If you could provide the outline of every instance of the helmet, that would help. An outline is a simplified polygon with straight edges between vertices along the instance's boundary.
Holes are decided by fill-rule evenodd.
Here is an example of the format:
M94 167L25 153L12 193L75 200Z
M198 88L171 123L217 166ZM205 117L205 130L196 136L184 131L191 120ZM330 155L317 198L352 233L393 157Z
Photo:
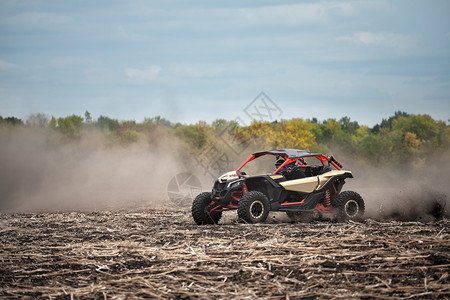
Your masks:
M283 158L278 158L275 164L276 168L279 168L285 161L285 159Z

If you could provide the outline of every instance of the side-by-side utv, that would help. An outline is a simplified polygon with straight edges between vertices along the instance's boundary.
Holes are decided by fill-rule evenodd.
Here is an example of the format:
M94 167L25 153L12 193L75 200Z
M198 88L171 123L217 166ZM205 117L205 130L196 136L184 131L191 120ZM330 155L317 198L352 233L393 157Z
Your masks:
M214 184L212 191L199 194L194 200L192 206L192 215L195 222L200 225L207 224L216 224L220 220L223 211L237 210L239 219L248 223L256 223L265 221L270 211L284 211L293 219L305 214L318 213L331 213L339 220L357 220L361 218L364 212L365 206L363 199L358 193L351 191L341 191L346 179L354 177L350 171L342 170L342 165L333 157L295 149L277 149L253 153L237 170L228 172L218 177Z

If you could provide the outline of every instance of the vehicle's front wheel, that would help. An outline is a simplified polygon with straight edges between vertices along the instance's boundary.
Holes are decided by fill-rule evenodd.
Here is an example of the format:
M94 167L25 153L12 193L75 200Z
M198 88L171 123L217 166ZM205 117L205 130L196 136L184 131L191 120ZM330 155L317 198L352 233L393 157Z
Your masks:
M353 191L344 191L339 194L336 199L335 204L336 211L336 215L339 221L352 220L360 220L364 214L365 208L365 204L363 198L357 193Z
M205 192L196 196L192 204L191 212L194 220L198 225L213 224L217 224L222 216L222 211L216 211L209 214L209 212L211 209L211 203L212 201L210 192Z
M258 191L250 191L241 198L238 205L238 218L248 223L255 223L264 222L268 215L270 208L269 200L264 194Z

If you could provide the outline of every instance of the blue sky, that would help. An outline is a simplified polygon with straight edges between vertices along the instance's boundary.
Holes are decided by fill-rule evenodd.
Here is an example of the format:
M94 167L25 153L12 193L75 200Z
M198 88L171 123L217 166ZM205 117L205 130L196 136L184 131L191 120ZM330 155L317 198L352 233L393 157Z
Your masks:
M123 120L138 120L159 115L176 122L193 123L202 120L210 121L220 118L233 119L242 115L245 108L263 90L283 111L281 118L339 118L346 116L370 127L399 110L417 114L424 113L445 121L450 118L450 1L254 1L113 1L4 1L0 1L0 115L25 118L30 114L38 112L56 116L81 115L88 109L94 118L105 115Z

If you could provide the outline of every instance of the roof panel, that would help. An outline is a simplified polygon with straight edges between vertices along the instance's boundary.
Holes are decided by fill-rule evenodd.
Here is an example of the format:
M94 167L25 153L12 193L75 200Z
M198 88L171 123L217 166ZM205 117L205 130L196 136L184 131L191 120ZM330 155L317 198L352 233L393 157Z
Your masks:
M276 155L283 155L288 157L289 158L297 158L301 157L310 156L320 155L322 154L312 153L308 152L308 151L296 149L273 149L275 150L270 150L253 153L256 157L267 154Z

